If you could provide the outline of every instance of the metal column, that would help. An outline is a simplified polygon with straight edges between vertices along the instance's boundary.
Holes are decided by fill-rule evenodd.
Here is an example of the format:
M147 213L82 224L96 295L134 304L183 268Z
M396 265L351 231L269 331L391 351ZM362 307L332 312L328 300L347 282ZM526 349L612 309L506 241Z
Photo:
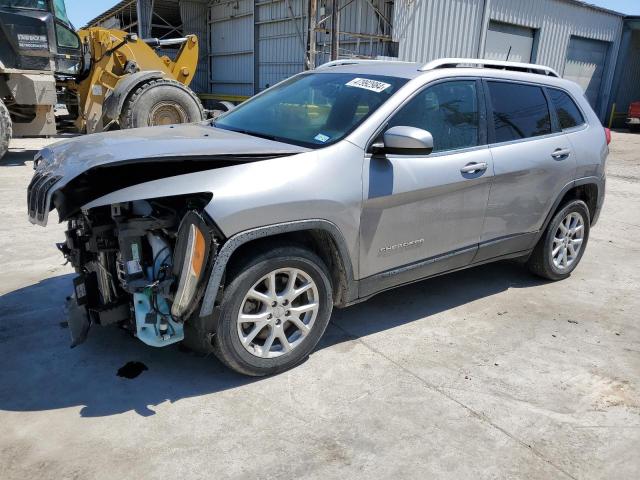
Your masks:
M154 0L137 0L137 14L138 30L138 34L140 38L150 38L151 34L151 26L152 22L153 6Z

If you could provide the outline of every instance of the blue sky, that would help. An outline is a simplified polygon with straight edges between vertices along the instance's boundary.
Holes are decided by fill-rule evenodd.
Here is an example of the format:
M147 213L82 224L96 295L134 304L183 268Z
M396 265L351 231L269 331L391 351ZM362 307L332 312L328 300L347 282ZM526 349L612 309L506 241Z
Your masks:
M78 28L84 25L90 20L114 5L120 0L66 0L67 8L69 16L73 24ZM588 2L596 5L632 15L640 15L640 0L589 0Z

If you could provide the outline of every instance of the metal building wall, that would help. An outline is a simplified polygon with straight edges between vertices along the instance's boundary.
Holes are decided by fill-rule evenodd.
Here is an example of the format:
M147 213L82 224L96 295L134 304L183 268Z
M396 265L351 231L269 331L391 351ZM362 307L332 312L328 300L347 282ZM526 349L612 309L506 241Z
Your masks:
M403 60L427 62L439 57L483 57L487 26L490 20L531 28L537 30L535 62L550 66L563 73L570 37L575 36L610 42L609 59L616 59L622 27L622 16L592 8L571 0L395 0L394 39L400 42L399 57ZM609 60L603 82L599 113L602 118L607 103L613 77L614 61Z
M304 65L307 37L307 2L300 0L261 0L255 2L255 31L257 46L255 53L256 57L256 75L255 82L258 90L262 90L303 70Z
M208 59L209 45L208 39L209 31L207 22L208 14L207 0L182 0L179 5L183 32L197 35L199 43L199 60L195 75L190 86L196 93L206 93L209 89L209 57Z
M393 8L393 2L384 0L342 0L340 3L342 7L339 14L340 19L339 54L341 58L360 57L375 58L379 56L391 56L396 54L391 43L392 38ZM327 29L316 34L317 49L318 53L316 64L319 65L330 60L330 20L318 27Z
M538 30L536 62L552 67L562 74L564 67L569 40L572 35L592 39L611 42L613 48L610 52L611 57L615 59L622 27L622 16L613 14L579 5L565 0L538 0L534 2L527 0L491 0L490 7L491 20L523 26Z
M393 39L399 42L399 56L401 60L426 62L443 57L454 57L473 58L478 56L478 45L480 40L483 21L484 0L396 0L394 6L393 27Z
M210 35L209 53L210 57L210 91L220 94L230 95L249 96L253 95L254 71L254 58L253 54L254 46L254 2L250 0L214 0L210 5L209 21Z
M627 113L630 102L640 101L640 30L635 30L630 32L629 47L624 59L620 59L620 80L618 90L613 100L616 104L616 112ZM623 121L617 123L621 125Z
M209 17L210 57L210 91L215 94L248 96L304 70L306 46L308 35L308 0L215 0L210 3ZM349 0L341 2L343 7L340 12L340 56L345 57L362 56L373 57L392 54L391 31L392 2L384 0ZM319 25L319 30L315 35L318 54L316 58L317 65L329 60L330 40L328 31L330 20ZM329 15L328 10L325 15L319 14L319 20Z
M393 38L399 42L399 57L404 60L425 62L444 56L477 57L483 54L484 33L490 20L532 28L539 31L537 56L536 61L562 71L570 35L616 43L619 38L622 26L622 16L590 8L568 0L396 0L393 19Z

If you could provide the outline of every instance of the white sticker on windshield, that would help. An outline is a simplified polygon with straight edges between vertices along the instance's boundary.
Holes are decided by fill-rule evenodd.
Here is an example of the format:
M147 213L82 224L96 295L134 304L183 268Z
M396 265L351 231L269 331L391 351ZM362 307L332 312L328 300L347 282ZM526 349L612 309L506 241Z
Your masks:
M362 78L355 78L352 80L345 84L349 86L366 89L374 92L379 93L391 86L391 84L385 83L380 81Z
M320 142L324 143L330 139L330 137L321 133L319 133L313 138L316 140Z

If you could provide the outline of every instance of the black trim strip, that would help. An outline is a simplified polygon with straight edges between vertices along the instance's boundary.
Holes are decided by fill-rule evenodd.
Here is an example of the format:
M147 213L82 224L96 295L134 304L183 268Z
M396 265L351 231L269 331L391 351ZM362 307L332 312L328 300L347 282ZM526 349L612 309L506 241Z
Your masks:
M360 280L358 289L360 297L367 297L379 292L385 290L433 276L448 270L459 268L469 265L473 259L478 249L478 245L474 245L423 260L379 273Z

